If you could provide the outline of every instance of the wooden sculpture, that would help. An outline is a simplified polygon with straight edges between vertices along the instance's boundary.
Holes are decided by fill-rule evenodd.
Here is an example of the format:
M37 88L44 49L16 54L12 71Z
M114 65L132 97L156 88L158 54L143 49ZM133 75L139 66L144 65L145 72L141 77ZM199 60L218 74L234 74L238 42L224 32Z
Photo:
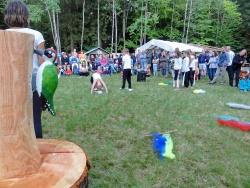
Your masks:
M6 31L0 31L0 103L0 188L32 188L36 187L47 188L58 188L79 187L87 182L88 168L88 162L86 156L81 148L74 144L66 141L50 140L41 139L36 141L33 125L31 81L33 46L34 39L32 35Z

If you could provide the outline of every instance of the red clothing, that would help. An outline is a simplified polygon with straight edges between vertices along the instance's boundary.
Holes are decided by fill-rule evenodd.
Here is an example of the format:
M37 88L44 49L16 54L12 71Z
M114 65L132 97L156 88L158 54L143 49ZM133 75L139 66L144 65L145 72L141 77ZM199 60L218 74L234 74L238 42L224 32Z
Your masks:
M69 69L65 71L64 74L67 75L72 75L72 71Z

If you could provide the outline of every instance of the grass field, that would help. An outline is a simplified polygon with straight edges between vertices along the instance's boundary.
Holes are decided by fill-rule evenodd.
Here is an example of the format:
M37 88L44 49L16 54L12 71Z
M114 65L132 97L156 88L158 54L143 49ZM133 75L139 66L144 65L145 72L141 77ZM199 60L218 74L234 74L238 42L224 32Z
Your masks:
M43 129L45 137L69 140L81 146L87 154L92 163L92 167L90 171L90 187L104 188L109 187L157 187L162 188L171 187L235 187L250 188L250 132L243 132L229 128L218 126L216 122L216 116L225 114L237 116L246 121L250 121L250 111L230 109L224 103L229 102L234 102L250 104L250 93L241 93L238 89L220 85L208 85L206 81L198 82L195 88L204 89L208 93L201 95L192 94L192 89L183 89L175 92L171 86L158 86L158 82L167 81L160 77L150 78L144 83L137 82L134 75L133 80L133 92L119 90L121 83L119 75L104 78L109 90L109 95L91 95L89 78L71 77L64 77L60 79L59 86L55 98L55 104L57 115L54 119L48 112L43 113ZM160 161L152 151L150 138L143 136L152 132L166 132L174 129L178 130L171 134L174 144L174 153L177 159L173 160L166 159Z

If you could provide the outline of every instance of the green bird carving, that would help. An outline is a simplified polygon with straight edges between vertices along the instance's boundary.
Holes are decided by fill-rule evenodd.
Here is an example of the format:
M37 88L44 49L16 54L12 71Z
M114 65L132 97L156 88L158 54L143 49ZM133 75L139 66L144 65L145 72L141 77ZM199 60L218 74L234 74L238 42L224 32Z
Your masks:
M53 98L58 85L58 75L56 66L53 63L56 59L57 56L55 51L51 49L46 49L43 56L45 60L45 62L44 62L40 65L37 73L36 82L37 91L41 99L42 103L42 109L44 110L48 109L48 110L51 114L51 115L55 116L56 114L54 107L54 105Z

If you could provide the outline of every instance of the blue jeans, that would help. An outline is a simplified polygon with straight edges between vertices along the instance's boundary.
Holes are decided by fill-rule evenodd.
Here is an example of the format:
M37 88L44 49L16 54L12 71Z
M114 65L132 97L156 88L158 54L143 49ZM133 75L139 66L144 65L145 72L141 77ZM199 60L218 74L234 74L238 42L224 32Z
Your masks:
M116 71L114 65L115 64L109 64L110 73L112 74L117 72Z
M166 76L166 68L161 68L161 70L162 76Z
M153 64L153 75L156 76L158 72L158 64Z
M141 61L141 70L142 68L145 72L147 69L147 61L145 60L143 61Z
M214 77L216 73L217 68L210 68L209 71L208 76L209 74L209 79L212 80L213 80Z
M210 80L212 80L213 79L211 73L211 69L210 71L209 65L205 65L207 66L207 73Z

